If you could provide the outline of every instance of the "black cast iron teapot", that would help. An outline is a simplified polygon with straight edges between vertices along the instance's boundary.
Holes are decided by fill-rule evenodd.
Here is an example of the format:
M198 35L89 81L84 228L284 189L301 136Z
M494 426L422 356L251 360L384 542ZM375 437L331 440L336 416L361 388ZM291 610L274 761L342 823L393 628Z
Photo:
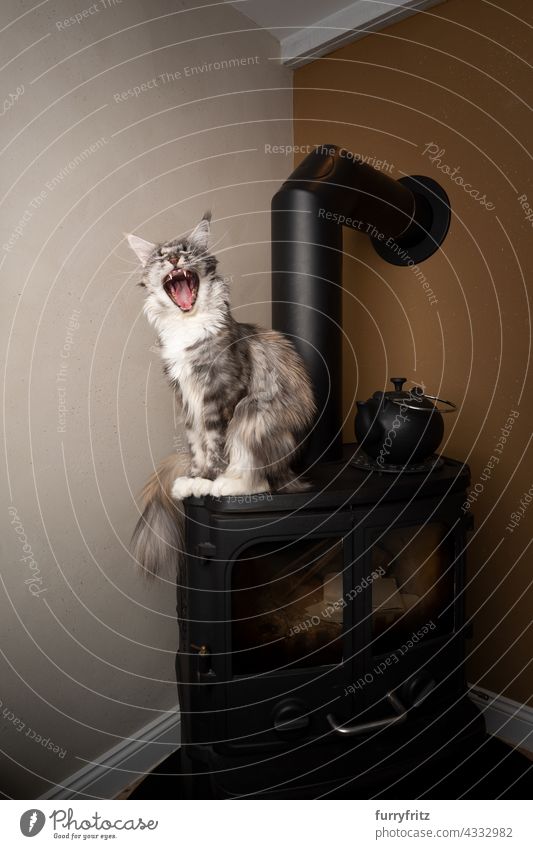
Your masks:
M421 387L415 386L407 392L402 389L407 378L391 378L395 391L383 392L377 390L367 402L357 402L357 414L355 420L355 433L359 446L381 466L394 465L405 465L419 463L426 459L436 451L443 437L445 427L441 412L452 412L457 409L454 404L431 395L426 395ZM447 409L439 410L433 402L443 404Z

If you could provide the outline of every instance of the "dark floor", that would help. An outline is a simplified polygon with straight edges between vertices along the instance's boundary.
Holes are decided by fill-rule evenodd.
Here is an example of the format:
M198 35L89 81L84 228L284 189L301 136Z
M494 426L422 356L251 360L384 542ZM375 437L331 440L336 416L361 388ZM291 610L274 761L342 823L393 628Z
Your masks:
M386 783L369 785L365 795L359 789L353 791L346 785L328 793L323 798L344 798L348 799L365 798L418 799L529 799L533 790L533 762L524 755L495 738L487 736L484 742L469 753L462 750L454 759L441 760L414 770L410 768L406 776L400 769L395 779L387 778ZM180 752L178 751L156 768L130 795L129 799L144 799L187 798L183 780L180 774ZM209 780L201 778L194 794L194 798L203 799L210 797ZM323 796L323 792L318 791L312 798ZM299 798L289 792L285 798Z

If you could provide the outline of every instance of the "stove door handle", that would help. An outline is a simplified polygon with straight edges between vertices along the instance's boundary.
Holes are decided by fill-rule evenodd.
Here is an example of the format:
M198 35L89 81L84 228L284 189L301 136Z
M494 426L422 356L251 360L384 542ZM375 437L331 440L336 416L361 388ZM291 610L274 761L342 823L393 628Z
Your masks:
M403 723L407 719L408 711L394 692L390 691L385 695L396 714L391 717L357 724L349 726L338 722L332 714L327 714L327 719L331 727L336 733L346 736L356 736L380 729Z

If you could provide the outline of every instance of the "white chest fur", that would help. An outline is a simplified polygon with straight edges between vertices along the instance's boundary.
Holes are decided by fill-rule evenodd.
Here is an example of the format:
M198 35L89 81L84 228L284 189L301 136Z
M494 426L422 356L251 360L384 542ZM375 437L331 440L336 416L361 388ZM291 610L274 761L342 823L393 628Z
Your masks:
M178 384L182 395L184 406L189 417L200 427L203 420L203 409L204 389L194 371L193 364L195 347L209 335L206 331L204 322L193 316L160 330L161 356L166 366L169 378Z

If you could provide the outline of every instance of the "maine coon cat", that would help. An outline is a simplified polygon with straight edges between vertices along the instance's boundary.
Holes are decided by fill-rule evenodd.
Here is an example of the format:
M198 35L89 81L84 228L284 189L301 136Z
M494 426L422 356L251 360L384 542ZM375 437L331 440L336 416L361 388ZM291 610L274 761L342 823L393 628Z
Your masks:
M315 406L309 378L302 361L289 340L279 333L250 324L238 323L231 314L228 282L217 273L217 258L209 252L210 216L208 212L188 236L158 245L131 234L127 239L143 267L141 284L146 290L144 313L157 332L165 373L183 409L191 459L175 454L165 460L147 483L143 492L145 507L133 534L132 553L150 574L166 571L176 562L183 547L181 499L191 496L243 495L274 490L295 491L306 487L294 473L291 464L314 418Z

